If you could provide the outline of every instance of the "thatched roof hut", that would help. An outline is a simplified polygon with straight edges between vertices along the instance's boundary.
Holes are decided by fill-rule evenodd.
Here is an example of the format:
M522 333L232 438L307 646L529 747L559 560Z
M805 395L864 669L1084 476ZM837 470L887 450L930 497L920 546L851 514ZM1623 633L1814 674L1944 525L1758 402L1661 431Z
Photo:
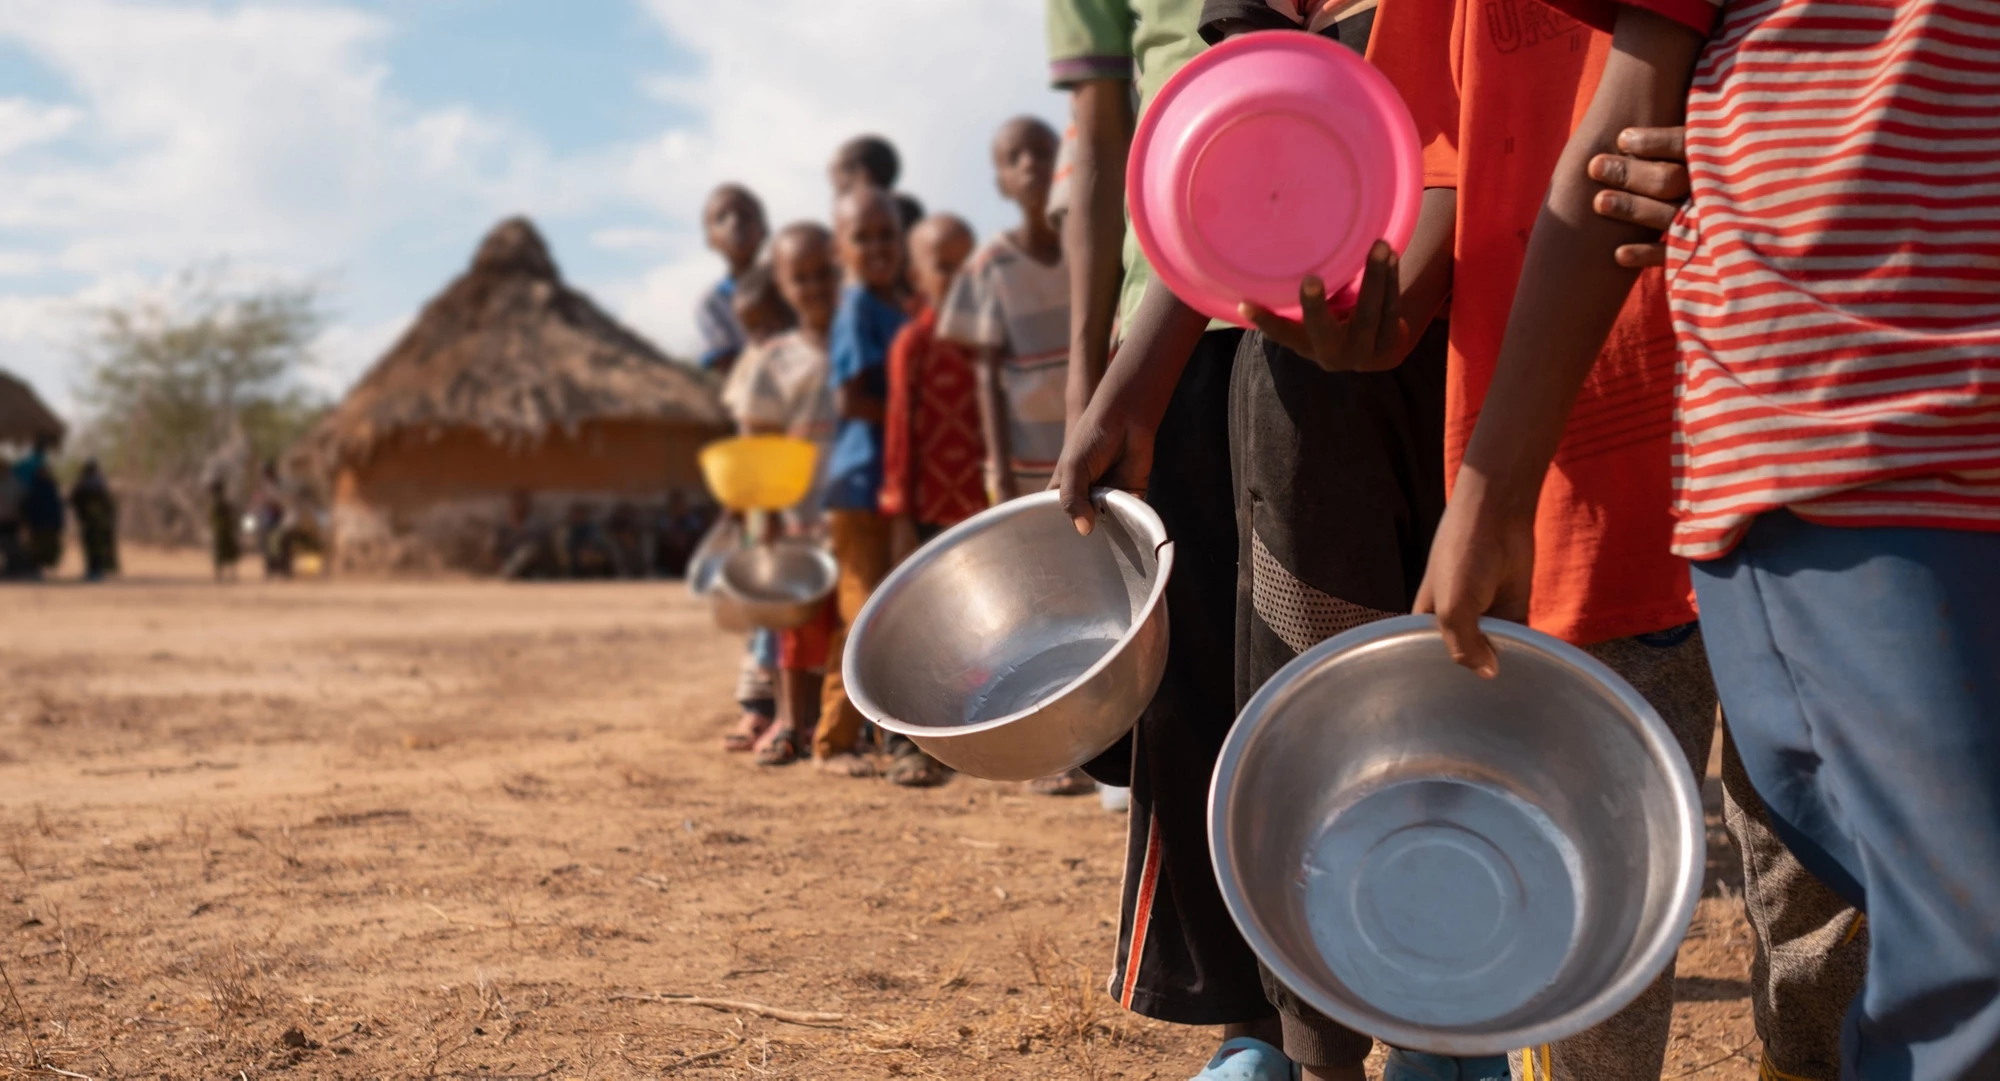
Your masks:
M504 220L485 237L468 270L425 307L417 321L310 435L302 455L333 481L335 539L344 565L395 563L479 564L511 492L528 491L546 510L577 501L654 502L701 487L694 458L699 445L727 432L729 422L709 378L669 358L562 281L546 244L527 219Z
M4 371L0 371L0 443L30 444L41 438L59 441L65 436L65 425L36 394L28 384Z

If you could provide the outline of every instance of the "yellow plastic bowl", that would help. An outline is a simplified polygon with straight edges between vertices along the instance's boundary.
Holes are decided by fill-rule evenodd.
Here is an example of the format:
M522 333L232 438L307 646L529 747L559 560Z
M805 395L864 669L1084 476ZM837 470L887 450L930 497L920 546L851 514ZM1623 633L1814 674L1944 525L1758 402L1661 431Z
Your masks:
M733 511L787 509L801 502L809 492L815 472L817 449L812 442L787 436L750 436L722 440L708 445L699 452L699 462L710 492L721 505Z

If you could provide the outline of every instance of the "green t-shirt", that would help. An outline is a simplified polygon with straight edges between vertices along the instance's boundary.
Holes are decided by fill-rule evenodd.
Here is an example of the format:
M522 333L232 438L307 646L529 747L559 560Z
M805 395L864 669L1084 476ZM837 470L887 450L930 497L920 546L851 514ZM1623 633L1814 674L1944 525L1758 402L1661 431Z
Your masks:
M1202 0L1047 0L1047 18L1051 79L1056 88L1067 88L1091 79L1114 78L1132 79L1137 91L1141 116L1165 81L1206 46L1198 34ZM1133 232L1128 227L1125 240L1125 273L1121 301L1122 319L1129 324L1152 273Z

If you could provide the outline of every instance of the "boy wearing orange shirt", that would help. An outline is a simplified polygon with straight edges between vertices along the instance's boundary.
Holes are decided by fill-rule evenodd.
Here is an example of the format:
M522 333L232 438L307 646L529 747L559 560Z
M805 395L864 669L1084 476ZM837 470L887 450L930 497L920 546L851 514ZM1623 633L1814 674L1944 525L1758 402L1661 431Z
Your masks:
M1447 481L1455 478L1494 372L1535 221L1556 165L1602 74L1611 39L1530 0L1381 0L1369 57L1402 92L1426 141L1425 185L1459 189L1446 420ZM1717 715L1715 690L1702 649L1686 561L1670 552L1673 418L1678 354L1661 271L1645 273L1623 307L1573 411L1541 493L1534 525L1535 560L1528 624L1590 650L1644 693L1669 723L1698 777L1705 772ZM1748 863L1745 900L1760 956L1753 996L1768 1077L1836 1078L1841 1016L1859 985L1866 952L1857 914L1806 872L1776 838L1731 746L1724 759L1729 832ZM1517 1078L1649 1081L1659 1077L1672 1019L1671 967L1638 1001L1594 1031L1514 1056Z

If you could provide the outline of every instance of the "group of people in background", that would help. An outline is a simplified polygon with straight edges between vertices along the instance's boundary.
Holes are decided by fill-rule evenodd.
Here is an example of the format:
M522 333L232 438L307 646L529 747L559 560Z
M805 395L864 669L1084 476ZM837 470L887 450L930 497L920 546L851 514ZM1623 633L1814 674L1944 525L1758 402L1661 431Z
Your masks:
M1724 819L1747 869L1744 902L1757 953L1751 988L1765 1078L1942 1081L2000 1075L2000 494L2000 322L1989 224L2000 216L1998 19L1971 0L1847 4L1818 0L1047 0L1053 83L1072 92L1073 144L1064 223L1050 217L1056 133L1030 118L1007 122L994 140L995 175L1023 222L980 246L957 218L922 215L895 192L897 156L880 138L850 140L833 159L833 224L787 224L770 244L761 204L740 185L715 190L703 223L730 273L704 303L710 365L728 372L728 402L744 432L784 432L819 444L824 465L812 499L773 528L825 538L842 570L838 595L817 625L752 642L731 747L776 765L803 754L845 776L873 773L838 675L844 629L888 569L922 539L997 500L1053 485L1081 531L1093 529L1092 485L1144 490L1178 544L1167 677L1128 741L1086 767L1102 782L1132 786L1131 836L1111 990L1124 1007L1173 1023L1223 1027L1225 1040L1196 1076L1211 1081L1359 1080L1376 1041L1319 1014L1260 965L1227 916L1206 844L1206 798L1217 755L1240 706L1284 664L1340 631L1403 612L1434 612L1453 657L1484 677L1499 670L1478 618L1515 618L1591 652L1653 702L1694 770L1704 771L1725 709ZM1422 218L1404 252L1377 244L1346 308L1341 283L1303 279L1297 321L1245 304L1236 327L1200 315L1153 278L1125 223L1123 175L1134 124L1168 77L1206 46L1253 31L1321 34L1367 57L1409 104L1424 146ZM1661 1074L1675 1004L1672 968L1624 1011L1586 1034L1502 1056L1456 1057L1390 1047L1384 1081L1655 1081ZM935 784L943 773L912 747L892 748L891 780Z
M531 492L517 491L510 497L507 517L496 532L492 556L504 580L682 578L699 541L715 521L716 510L707 499L691 499L681 491L671 492L664 502L647 508L625 500L604 507L581 501L571 502L559 516L542 516Z
M1047 123L1025 115L1002 123L991 144L996 184L1019 211L1019 224L981 243L962 217L925 211L916 200L896 190L902 163L894 147L878 136L860 136L840 146L830 164L831 225L801 220L772 232L758 197L740 184L726 184L712 192L702 215L708 243L727 264L727 274L702 301L703 364L724 375L723 401L744 434L785 434L818 446L819 471L808 499L775 521L752 523L752 532L782 531L823 541L839 566L839 584L820 618L800 630L754 636L739 687L741 719L724 744L771 766L809 756L822 771L919 787L944 782L946 770L908 741L890 738L878 749L842 687L839 665L848 627L888 572L922 543L999 501L1047 488L1063 445L1070 323L1069 274L1051 200L1062 139ZM1096 792L1096 782L1075 771L1034 783L1041 794L1068 795Z
M264 464L250 490L248 514L233 495L228 479L217 475L208 480L209 528L213 569L216 582L237 581L246 538L261 560L265 579L292 578L298 559L307 555L323 558L327 545L323 512L286 482L277 461L271 459Z
M0 461L0 579L38 580L54 573L62 561L66 526L73 517L82 548L84 581L98 582L119 571L116 500L96 459L83 463L65 499L52 464L53 441L39 440L15 462Z

